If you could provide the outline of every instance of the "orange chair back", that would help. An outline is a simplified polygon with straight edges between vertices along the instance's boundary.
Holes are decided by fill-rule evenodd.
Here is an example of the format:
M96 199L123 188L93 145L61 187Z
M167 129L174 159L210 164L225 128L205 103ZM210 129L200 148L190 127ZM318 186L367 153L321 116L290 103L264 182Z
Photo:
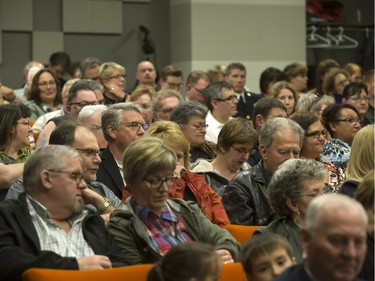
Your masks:
M224 264L222 270L222 274L219 280L220 281L246 281L246 275L242 267L241 263L237 262L237 263L228 264Z
M39 268L33 268L26 270L23 274L23 281L91 281L115 280L138 281L146 281L148 272L152 265L153 264L145 264L141 265L137 265L101 270L82 271L76 270L45 269Z
M257 229L261 226L256 226L238 225L232 224L224 227L224 228L228 230L235 239L241 244L242 244L252 237L252 236L256 229Z

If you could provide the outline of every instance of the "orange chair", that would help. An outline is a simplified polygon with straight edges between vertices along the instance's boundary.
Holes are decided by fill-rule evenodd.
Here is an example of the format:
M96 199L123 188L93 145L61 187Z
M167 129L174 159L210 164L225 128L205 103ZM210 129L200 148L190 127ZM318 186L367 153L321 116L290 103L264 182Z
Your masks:
M137 265L101 270L93 270L87 271L71 270L51 269L33 268L26 270L23 274L23 281L91 281L116 280L139 281L146 281L148 272L152 265L153 264L145 264L141 265Z
M222 274L219 280L220 281L246 281L246 275L242 267L241 263L237 262L237 263L228 264L224 264L222 270Z
M256 226L238 225L233 224L223 227L228 230L235 239L241 244L242 244L251 238L251 237L257 228L258 229L260 226Z

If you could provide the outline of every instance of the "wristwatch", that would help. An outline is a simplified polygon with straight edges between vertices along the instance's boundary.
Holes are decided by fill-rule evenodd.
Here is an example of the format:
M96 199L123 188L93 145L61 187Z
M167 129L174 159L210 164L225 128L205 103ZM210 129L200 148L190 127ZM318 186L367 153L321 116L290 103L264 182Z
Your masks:
M105 197L103 197L104 201L104 205L100 208L99 207L98 211L101 215L103 213L107 210L110 205L111 207L111 202Z

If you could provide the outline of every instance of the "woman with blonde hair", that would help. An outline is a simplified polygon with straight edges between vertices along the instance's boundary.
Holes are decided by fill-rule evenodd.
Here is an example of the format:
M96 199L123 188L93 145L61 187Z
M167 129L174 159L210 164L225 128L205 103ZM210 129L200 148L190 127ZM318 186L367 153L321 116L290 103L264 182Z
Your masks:
M296 105L298 100L298 94L296 90L292 84L288 82L284 81L280 81L278 82L277 82L272 86L270 90L271 94L274 98L278 99L284 104L287 109L287 115L289 116L295 112Z
M125 92L126 87L127 83L126 78L126 69L122 66L114 62L104 62L100 67L99 81L104 87L104 104L108 105L121 102L125 102L128 100L128 96Z
M363 180L366 175L374 169L374 133L375 125L369 125L359 130L354 138L353 142L351 146L351 151L349 159L346 170L346 180L342 184L338 192L354 197L354 193L359 185Z
M177 166L173 174L178 177L169 190L169 198L179 198L196 202L204 214L214 223L220 226L224 226L230 224L226 213L220 199L210 185L207 184L203 175L196 174L190 171L190 149L189 144L179 125L171 121L159 121L152 124L144 136L155 137L161 140L174 151L177 157ZM129 195L127 188L125 188L123 194L123 199L126 199Z
M133 102L139 105L143 108L144 119L147 124L150 125L153 121L153 114L152 103L153 97L155 97L157 93L156 92L155 88L149 85L146 85L142 84L138 86L137 86L131 94L130 97L129 101Z

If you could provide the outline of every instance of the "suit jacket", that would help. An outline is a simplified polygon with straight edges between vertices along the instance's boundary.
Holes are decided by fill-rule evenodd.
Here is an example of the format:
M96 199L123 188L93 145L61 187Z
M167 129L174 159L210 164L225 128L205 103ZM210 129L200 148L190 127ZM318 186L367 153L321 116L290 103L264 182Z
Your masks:
M99 164L99 168L97 172L97 181L105 184L108 188L112 190L115 195L120 199L122 199L122 190L124 186L124 183L118 167L117 163L112 154L108 146L103 150L101 158L102 162Z
M279 276L272 280L274 281L313 281L310 276L306 272L304 264L299 264L289 267ZM353 281L363 281L365 280L355 278Z
M244 102L241 97L238 101L236 117L240 117L244 118L249 121L251 121L252 120L253 110L255 104L262 96L261 94L257 94L246 91L244 93L246 105Z

